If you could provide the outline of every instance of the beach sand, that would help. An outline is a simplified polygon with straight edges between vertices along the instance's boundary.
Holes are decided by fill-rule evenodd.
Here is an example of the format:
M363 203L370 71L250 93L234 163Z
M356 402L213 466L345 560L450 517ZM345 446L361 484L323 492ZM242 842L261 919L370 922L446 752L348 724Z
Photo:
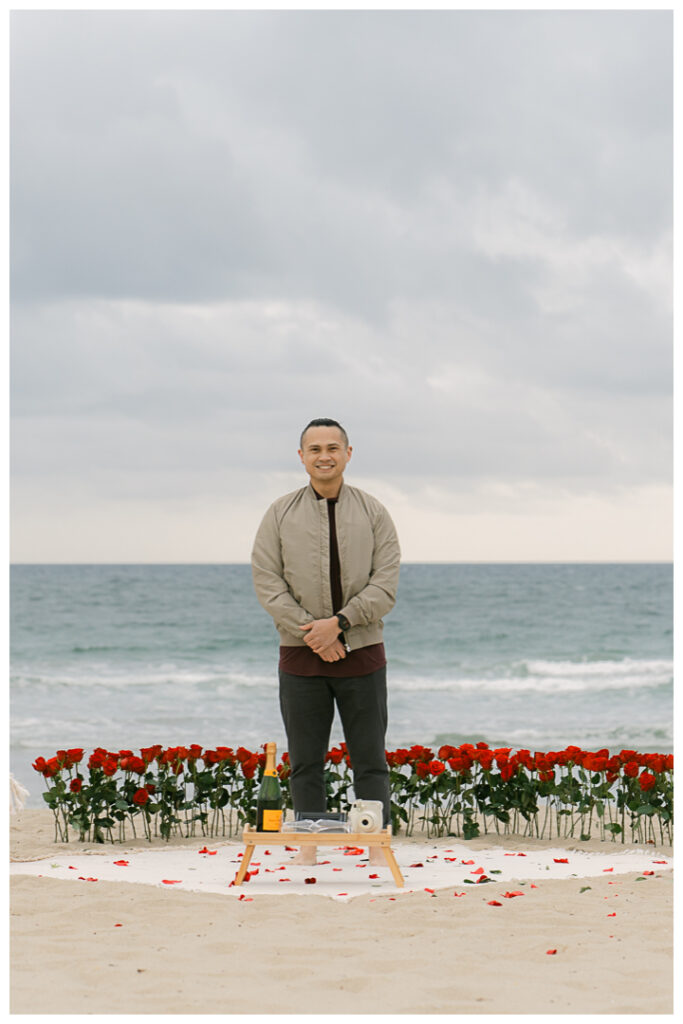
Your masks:
M518 883L524 897L501 898L510 881L405 892L384 887L378 895L362 894L344 904L310 890L299 895L265 895L243 886L244 897L114 881L85 882L18 874L11 878L11 1013L193 1014L512 1014L561 1013L664 1014L673 1012L673 873L667 867L643 878L641 870L611 875L602 868L588 878L541 878ZM54 844L51 812L28 809L11 817L11 858L21 862L93 852L92 860L151 849L141 841L102 847L77 843ZM465 844L475 861L480 851L540 852L558 849L605 854L636 848L654 860L672 855L671 847L630 847L601 841L537 840L487 835ZM428 845L444 851L462 840L395 837L394 849L405 863ZM151 845L170 854L199 845L196 838ZM212 840L208 844L231 854L243 849L240 841Z

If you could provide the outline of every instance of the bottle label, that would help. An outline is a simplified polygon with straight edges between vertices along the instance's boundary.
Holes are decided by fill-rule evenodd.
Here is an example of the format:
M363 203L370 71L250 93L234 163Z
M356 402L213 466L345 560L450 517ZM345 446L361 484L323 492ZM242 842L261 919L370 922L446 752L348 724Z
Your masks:
M274 810L270 809L264 809L263 812L262 831L280 831L283 812L281 809Z

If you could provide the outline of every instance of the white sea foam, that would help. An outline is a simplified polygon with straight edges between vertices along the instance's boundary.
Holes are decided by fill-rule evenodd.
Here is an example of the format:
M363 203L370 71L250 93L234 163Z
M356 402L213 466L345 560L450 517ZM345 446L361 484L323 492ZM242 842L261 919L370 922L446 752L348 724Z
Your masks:
M507 675L455 676L441 677L392 675L391 686L399 690L469 692L473 691L505 694L535 692L550 695L559 693L584 692L654 688L670 685L673 680L673 662L664 660L638 660L626 659L622 661L582 662L554 662L537 660L517 663Z

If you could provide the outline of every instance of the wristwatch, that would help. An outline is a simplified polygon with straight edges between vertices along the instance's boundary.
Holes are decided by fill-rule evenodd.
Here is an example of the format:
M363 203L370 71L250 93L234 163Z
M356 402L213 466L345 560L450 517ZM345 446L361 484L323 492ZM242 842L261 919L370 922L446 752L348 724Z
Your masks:
M350 630L351 626L347 618L342 614L337 614L336 616L341 630L344 631Z

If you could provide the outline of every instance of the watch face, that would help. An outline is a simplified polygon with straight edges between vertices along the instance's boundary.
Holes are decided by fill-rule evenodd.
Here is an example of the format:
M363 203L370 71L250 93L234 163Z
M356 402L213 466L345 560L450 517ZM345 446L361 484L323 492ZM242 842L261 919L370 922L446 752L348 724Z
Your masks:
M346 630L350 628L350 625L347 618L340 614L337 616L339 624L342 630Z

